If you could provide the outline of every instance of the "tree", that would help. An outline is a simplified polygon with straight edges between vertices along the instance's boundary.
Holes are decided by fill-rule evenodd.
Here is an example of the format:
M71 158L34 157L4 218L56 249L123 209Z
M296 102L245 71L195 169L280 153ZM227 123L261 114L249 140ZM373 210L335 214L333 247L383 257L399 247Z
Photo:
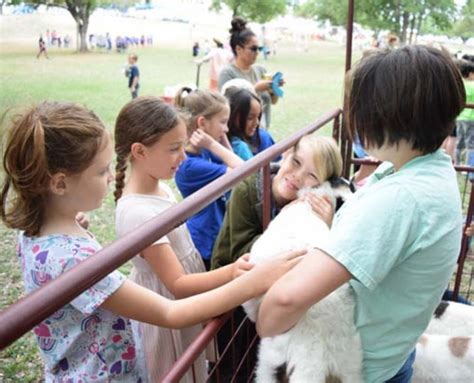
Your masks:
M232 17L240 16L246 19L260 23L265 23L271 20L277 16L285 13L287 4L286 0L212 0L211 9L219 11L224 3L226 5L233 11Z
M310 0L299 6L295 6L295 15L306 18L316 18L322 21L329 21L332 25L339 26L344 26L347 22L347 2L343 1L321 0L318 1Z
M4 14L3 13L3 7L7 5L16 5L20 4L21 0L0 0L0 15Z
M77 32L79 39L78 51L83 52L88 51L87 40L87 31L89 23L89 19L94 10L99 6L104 6L113 3L115 4L127 1L128 5L129 4L134 2L125 0L121 1L107 0L28 0L25 2L36 6L43 5L54 7L58 7L67 9L76 22Z
M412 41L415 34L419 34L422 26L426 20L439 29L449 29L455 17L456 9L454 0L358 0L355 4L355 21L374 30L377 35L382 30L388 30L399 36L402 44ZM310 0L296 9L297 14L306 17L316 17L320 20L328 20L335 25L345 25L347 18L347 2L335 2L331 0Z
M452 31L452 35L460 37L464 43L470 38L474 36L474 0L468 0L464 6L461 11L461 17L459 21L455 23Z

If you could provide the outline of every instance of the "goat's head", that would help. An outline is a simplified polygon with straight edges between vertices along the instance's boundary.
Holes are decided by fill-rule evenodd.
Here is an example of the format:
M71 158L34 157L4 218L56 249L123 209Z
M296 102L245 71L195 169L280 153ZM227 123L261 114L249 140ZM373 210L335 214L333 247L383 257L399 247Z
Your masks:
M348 200L355 191L354 185L343 177L335 177L331 179L314 188L307 188L301 189L298 193L299 198L309 192L318 195L323 195L328 196L331 200L334 207L335 205L335 212L341 207L344 202Z

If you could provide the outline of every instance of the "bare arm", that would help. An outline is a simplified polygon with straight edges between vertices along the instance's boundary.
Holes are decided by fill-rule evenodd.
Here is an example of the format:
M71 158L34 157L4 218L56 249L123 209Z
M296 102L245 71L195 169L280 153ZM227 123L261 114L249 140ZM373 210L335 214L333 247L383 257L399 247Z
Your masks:
M184 299L173 301L165 298L128 280L102 304L101 308L111 311L116 314L140 321L164 327L175 328L182 328L197 324L228 311L233 308L254 297L263 294L278 278L297 264L305 252L300 250L286 253L271 262L255 266L251 271L216 289Z
M141 253L160 280L161 280L169 291L177 298L183 298L210 290L220 286L230 281L245 271L251 269L252 265L245 260L245 258L239 260L234 263L213 271L198 273L186 274L182 266L173 250L169 244L160 244L149 247Z
M201 129L197 129L192 135L190 139L190 143L195 147L200 148L206 148L219 158L231 169L233 169L238 166L245 162L231 150L227 148L217 141L210 136Z
M135 90L139 80L139 76L135 76L132 81L131 88L132 92L133 91Z
M230 150L232 150L232 147L227 136L228 135L224 135L221 140L220 143L226 148Z
M270 337L285 332L295 325L304 313L314 304L321 300L346 282L350 280L351 276L347 269L331 257L320 250L314 249L309 251L302 261L292 270L285 275L272 286L265 296L260 307L257 320L257 332L262 337Z

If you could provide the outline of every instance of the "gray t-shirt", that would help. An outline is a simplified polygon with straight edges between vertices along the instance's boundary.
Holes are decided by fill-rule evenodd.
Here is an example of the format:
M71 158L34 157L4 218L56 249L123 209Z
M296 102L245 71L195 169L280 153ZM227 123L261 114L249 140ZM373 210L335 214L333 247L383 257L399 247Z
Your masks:
M267 71L263 66L257 65L252 66L249 71L242 71L233 64L228 64L220 73L218 81L218 89L221 90L224 84L228 81L237 78L245 79L254 85L258 82L262 80L264 75ZM271 97L268 91L258 92L258 93L262 101L263 117L261 123L265 129L269 129L271 120Z

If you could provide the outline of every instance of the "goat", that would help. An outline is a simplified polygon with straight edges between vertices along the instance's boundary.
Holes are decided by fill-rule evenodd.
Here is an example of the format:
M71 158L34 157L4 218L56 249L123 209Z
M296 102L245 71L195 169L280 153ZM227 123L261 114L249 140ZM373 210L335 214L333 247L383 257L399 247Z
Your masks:
M362 383L362 351L360 337L354 325L354 301L351 288L345 284L317 304L312 306L294 327L286 333L275 337L262 339L259 350L259 359L256 372L256 382L278 382L282 381L323 383L328 381ZM307 202L298 200L283 209L270 224L265 232L254 244L251 250L250 262L259 263L278 252L305 247L317 247L321 240L327 236L330 228L312 210ZM318 188L304 191L329 196L335 206L337 198L346 198L350 193L349 185L338 179L330 183L326 182ZM255 321L261 298L257 298L243 304L244 309L251 320Z

